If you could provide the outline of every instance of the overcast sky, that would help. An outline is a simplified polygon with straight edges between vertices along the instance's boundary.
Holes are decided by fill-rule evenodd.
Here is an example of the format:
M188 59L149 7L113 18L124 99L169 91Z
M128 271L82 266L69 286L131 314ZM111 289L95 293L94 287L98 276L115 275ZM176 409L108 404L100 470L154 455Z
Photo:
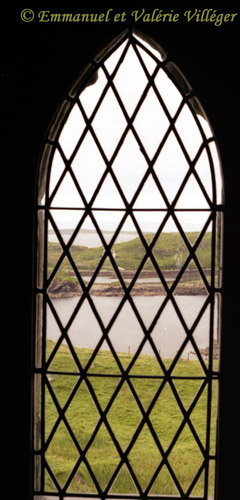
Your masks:
M159 102L153 89L151 87L134 121L134 126L143 144L150 159L152 159L169 126L169 121ZM148 166L146 161L132 132L129 131L118 154L113 163L112 168L129 203L130 202ZM188 170L188 164L174 133L171 132L154 165L154 170L170 202L172 202ZM110 160L127 123L111 88L110 88L91 124L108 159ZM88 131L82 144L72 162L72 169L88 202L90 200L106 168L105 163L93 139L92 134ZM147 78L131 46L116 75L114 83L130 117L131 116L147 84ZM192 161L202 142L201 134L187 105L185 104L175 124L177 130ZM76 104L72 110L60 136L59 142L67 158L70 157L86 125L79 108ZM162 68L155 78L156 87L163 98L171 116L175 114L182 100L182 96ZM68 172L52 202L52 207L85 207ZM115 186L110 174L108 174L100 191L93 204L93 208L113 208L124 209L124 203ZM210 208L194 176L192 174L175 208ZM152 176L149 176L134 206L139 209L152 208L167 208ZM80 100L89 118L107 82L104 72L100 68L96 83L87 87L80 96ZM195 168L204 185L208 195L212 198L211 178L208 157L205 149L199 159ZM156 230L164 215L160 212L148 214L143 212L135 212L144 231ZM180 217L186 230L199 230L205 221L206 214L194 212L182 213ZM79 217L79 212L56 211L55 219L59 227L75 227ZM64 169L64 163L57 149L53 161L50 182L50 194ZM121 214L95 211L101 229L110 229L114 227ZM105 66L110 73L113 71L125 45L125 41L106 61ZM141 47L139 51L150 74L154 71L156 63ZM219 162L215 144L211 143L211 150L217 171L218 186L220 185ZM202 116L198 116L207 137L211 137L212 133L208 123ZM169 231L175 231L174 223L169 222L165 229ZM132 225L130 219L123 229L131 231Z

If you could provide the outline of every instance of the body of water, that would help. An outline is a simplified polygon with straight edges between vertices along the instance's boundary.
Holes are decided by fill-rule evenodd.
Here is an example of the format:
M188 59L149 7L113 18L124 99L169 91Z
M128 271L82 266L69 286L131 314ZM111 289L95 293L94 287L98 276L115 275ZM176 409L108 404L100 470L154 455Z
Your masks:
M152 331L151 336L158 350L163 358L173 358L186 337L185 331L171 302L169 300ZM135 353L144 337L142 328L128 300L124 305L109 331L109 339L117 352L127 353L130 347L131 354ZM91 308L87 299L85 299L74 320L68 330L68 334L74 347L80 347L94 349L102 335L101 328ZM165 297L161 296L137 296L133 298L137 310L141 315L145 327L149 328ZM188 328L192 326L201 308L206 300L206 296L176 296L175 299ZM94 304L104 326L107 327L122 298L116 297L92 296ZM59 299L51 299L63 326L67 325L72 314L79 301L79 297ZM200 349L209 346L209 334L210 306L208 305L192 336ZM60 331L49 307L47 317L47 337L56 342L60 335ZM182 358L197 359L192 345L189 341L182 355ZM144 345L141 354L153 355L151 344L147 341ZM110 350L105 339L100 349Z
M98 235L96 232L87 232L82 232L84 233L79 232L74 240L73 245L80 245L85 246L89 248L98 247L102 245ZM139 236L136 232L120 232L117 238L116 243L120 243L129 241ZM115 232L103 232L104 238L107 244L110 242ZM60 242L55 234L56 233L49 233L48 238L49 242ZM71 235L62 232L62 236L65 243L67 243Z

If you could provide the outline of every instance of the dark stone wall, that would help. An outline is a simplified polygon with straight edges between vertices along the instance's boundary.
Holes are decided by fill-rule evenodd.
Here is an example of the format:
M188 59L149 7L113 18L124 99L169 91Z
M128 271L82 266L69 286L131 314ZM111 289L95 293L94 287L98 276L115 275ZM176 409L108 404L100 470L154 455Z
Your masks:
M13 423L10 428L15 432L13 441L14 459L14 474L20 472L17 484L22 496L28 500L30 432L30 404L32 340L31 333L33 233L33 220L36 178L39 158L47 128L59 104L81 69L101 47L105 46L114 36L133 23L130 15L127 22L77 23L39 23L37 18L28 23L21 21L20 12L29 5L17 1L16 10L2 15L1 28L3 61L2 70L3 88L2 92L3 140L2 150L6 150L5 159L2 164L2 219L6 224L6 257L1 263L6 274L7 290L6 324L10 326L4 358L7 362L8 393L7 400ZM238 488L238 453L234 448L239 431L239 327L240 317L239 292L236 286L239 275L240 242L239 219L239 85L238 68L239 24L240 18L217 27L208 22L187 22L183 15L184 9L179 7L173 11L182 13L180 21L175 23L137 22L135 26L154 38L167 52L180 68L191 84L206 111L215 132L219 144L224 173L226 204L224 249L224 284L221 393L220 391L220 456L219 500L234 498ZM46 9L56 12L106 12L107 8L66 2L62 4L51 2L35 2L31 8L36 12ZM237 12L236 7L227 6L217 12ZM114 8L115 12L130 12L135 9ZM170 8L162 7L165 12L169 12Z

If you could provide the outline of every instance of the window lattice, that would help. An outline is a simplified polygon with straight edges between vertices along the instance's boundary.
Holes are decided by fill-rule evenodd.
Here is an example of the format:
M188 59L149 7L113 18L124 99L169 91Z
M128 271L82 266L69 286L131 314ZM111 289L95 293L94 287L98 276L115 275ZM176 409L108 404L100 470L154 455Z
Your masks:
M188 83L178 69L155 43L136 32L126 32L117 38L88 65L65 100L49 132L43 153L39 172L36 297L36 345L35 368L34 499L53 498L61 500L73 497L122 498L214 498L216 417L219 357L219 316L221 297L221 253L222 201L220 167L215 140L203 110Z

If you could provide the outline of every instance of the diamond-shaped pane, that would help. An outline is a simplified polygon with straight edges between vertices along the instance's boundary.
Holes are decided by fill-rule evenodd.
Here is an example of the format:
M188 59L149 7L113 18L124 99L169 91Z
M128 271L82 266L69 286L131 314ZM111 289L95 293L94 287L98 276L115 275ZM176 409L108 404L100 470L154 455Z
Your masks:
M114 172L121 187L128 201L130 202L138 187L145 173L147 168L147 164L131 131L127 135L125 140L114 162L112 167Z
M144 50L140 47L138 45L137 50L140 55L143 61L146 68L150 75L152 74L156 67L156 61Z
M85 448L94 431L99 420L100 416L94 403L86 383L82 382L80 386L76 392L75 391L74 397L69 405L65 414L69 424L74 434L82 449Z
M156 95L151 87L134 121L134 126L137 132L150 159L152 158L156 151L168 128L169 124L168 118L164 112Z
M109 324L121 301L124 294L122 287L116 274L113 268L107 271L103 271L98 274L91 288L90 293L91 298L103 323L105 327Z
M51 168L50 180L49 185L49 195L51 196L52 193L56 185L64 171L65 167L65 164L58 150L56 149L54 154L52 163Z
M119 455L110 435L105 425L102 424L96 435L94 440L87 452L86 457L97 480L101 488L104 490L109 482L115 470L119 463L120 459Z
M211 248L212 246L212 223L208 226L208 230L204 235L196 250L196 255L201 266L204 272L204 274L208 283L211 283L211 270L212 264L211 266L212 252Z
M174 447L169 456L169 462L178 480L179 481L184 492L186 492L190 486L199 469L202 464L203 460L203 456L188 426L189 425L185 425ZM181 467L179 467L179 463L181 463Z
M54 425L59 417L59 414L55 404L51 396L47 387L46 386L45 401L45 416L46 420L45 433L45 439L48 439L49 435L52 430ZM52 375L52 379L54 378Z
M123 451L126 449L129 444L131 439L139 424L141 419L141 413L139 409L132 393L129 388L127 383L124 383L121 388L116 397L107 416L108 421L114 434L120 445Z
M167 359L173 359L177 353L179 349L186 337L186 333L174 308L171 302L168 302L158 320L151 334L151 336L154 342L156 347L160 352L162 358L165 363Z
M150 414L150 419L157 434L163 448L166 451L175 435L182 421L182 414L180 410L177 402L173 394L169 384L165 384L165 385L160 393L156 402Z
M131 116L145 88L147 83L147 79L142 67L136 54L135 53L134 49L130 46L120 67L114 79L114 84L116 88L120 95L126 109L127 113Z
M55 309L61 322L64 327L70 318L72 313L76 307L78 299L82 294L82 289L77 278L75 273L67 257L65 257L62 262L52 280L48 288L48 294L51 299ZM56 299L66 299L73 298L67 303Z
M81 305L68 331L69 338L74 346L79 348L77 351L78 359L85 364L90 357L94 348L95 348L102 336L102 331L100 326L95 316L87 299L85 299Z
M212 183L212 179L210 167L210 163L206 149L204 149L202 153L195 166L195 170L197 173L204 187L205 188L210 199L212 202L212 194L213 188Z
M48 227L48 236L49 234L48 241L48 279L59 260L63 252L62 248L59 242L59 240L51 224L49 222Z
M175 125L177 132L178 132L186 150L191 160L193 160L199 149L202 143L202 138L199 129L192 113L189 108L187 104L185 104L182 109L180 114L176 121Z
M71 473L74 466L79 456L78 451L64 423L61 422L52 438L45 455L47 462L61 487L63 487Z
M161 454L146 423L143 427L128 456L129 457L129 461L137 478L142 489L146 489L158 465L162 458ZM144 460L142 460L142 455L144 452ZM147 468L145 464L149 464Z
M112 54L106 58L104 62L104 66L106 67L108 72L111 74L115 69L118 63L120 58L122 55L127 43L126 39L124 42L122 42L118 48L114 50Z
M171 116L174 116L182 100L182 96L174 84L167 75L162 68L157 74L155 78L155 83L159 92L165 103Z
M145 324L146 328L149 328L163 301L163 296L166 293L160 278L157 272L150 259L147 259L145 264L139 276L131 290L131 294L134 302Z
M188 249L172 217L169 218L164 226L163 230L157 238L153 247L152 253L160 270L164 277L167 283L171 284L178 274L184 264L186 260L189 255Z
M127 352L135 353L144 337L143 332L139 323L129 303L127 301L122 308L109 333L109 338L116 352L120 354L120 353L125 354L125 363L130 362L131 358L127 357ZM124 325L124 328L121 326Z
M154 169L161 184L168 198L169 202L172 202L178 191L183 181L185 176L189 169L189 165L173 132L171 132L168 137L154 165Z
M81 136L85 128L85 122L81 112L78 105L76 103L71 111L67 120L60 135L59 139L59 143L62 148L65 155L68 160Z
M184 320L190 329L207 299L207 293L206 288L197 269L194 267L190 267L192 268L187 268L181 279L176 287L174 291L174 297L177 304L182 314Z
M108 159L112 156L113 153L116 148L122 134L126 126L126 121L112 89L109 89L92 123L93 128Z
M126 284L130 283L134 275L142 261L145 255L145 249L134 224L132 219L129 215L126 220L121 229L121 233L117 237L112 248L113 255L117 266L120 273L123 279ZM124 234L129 236L124 243L122 240Z
M87 201L91 201L90 200L100 180L102 175L106 168L105 163L89 131L85 137L72 163L72 169Z

